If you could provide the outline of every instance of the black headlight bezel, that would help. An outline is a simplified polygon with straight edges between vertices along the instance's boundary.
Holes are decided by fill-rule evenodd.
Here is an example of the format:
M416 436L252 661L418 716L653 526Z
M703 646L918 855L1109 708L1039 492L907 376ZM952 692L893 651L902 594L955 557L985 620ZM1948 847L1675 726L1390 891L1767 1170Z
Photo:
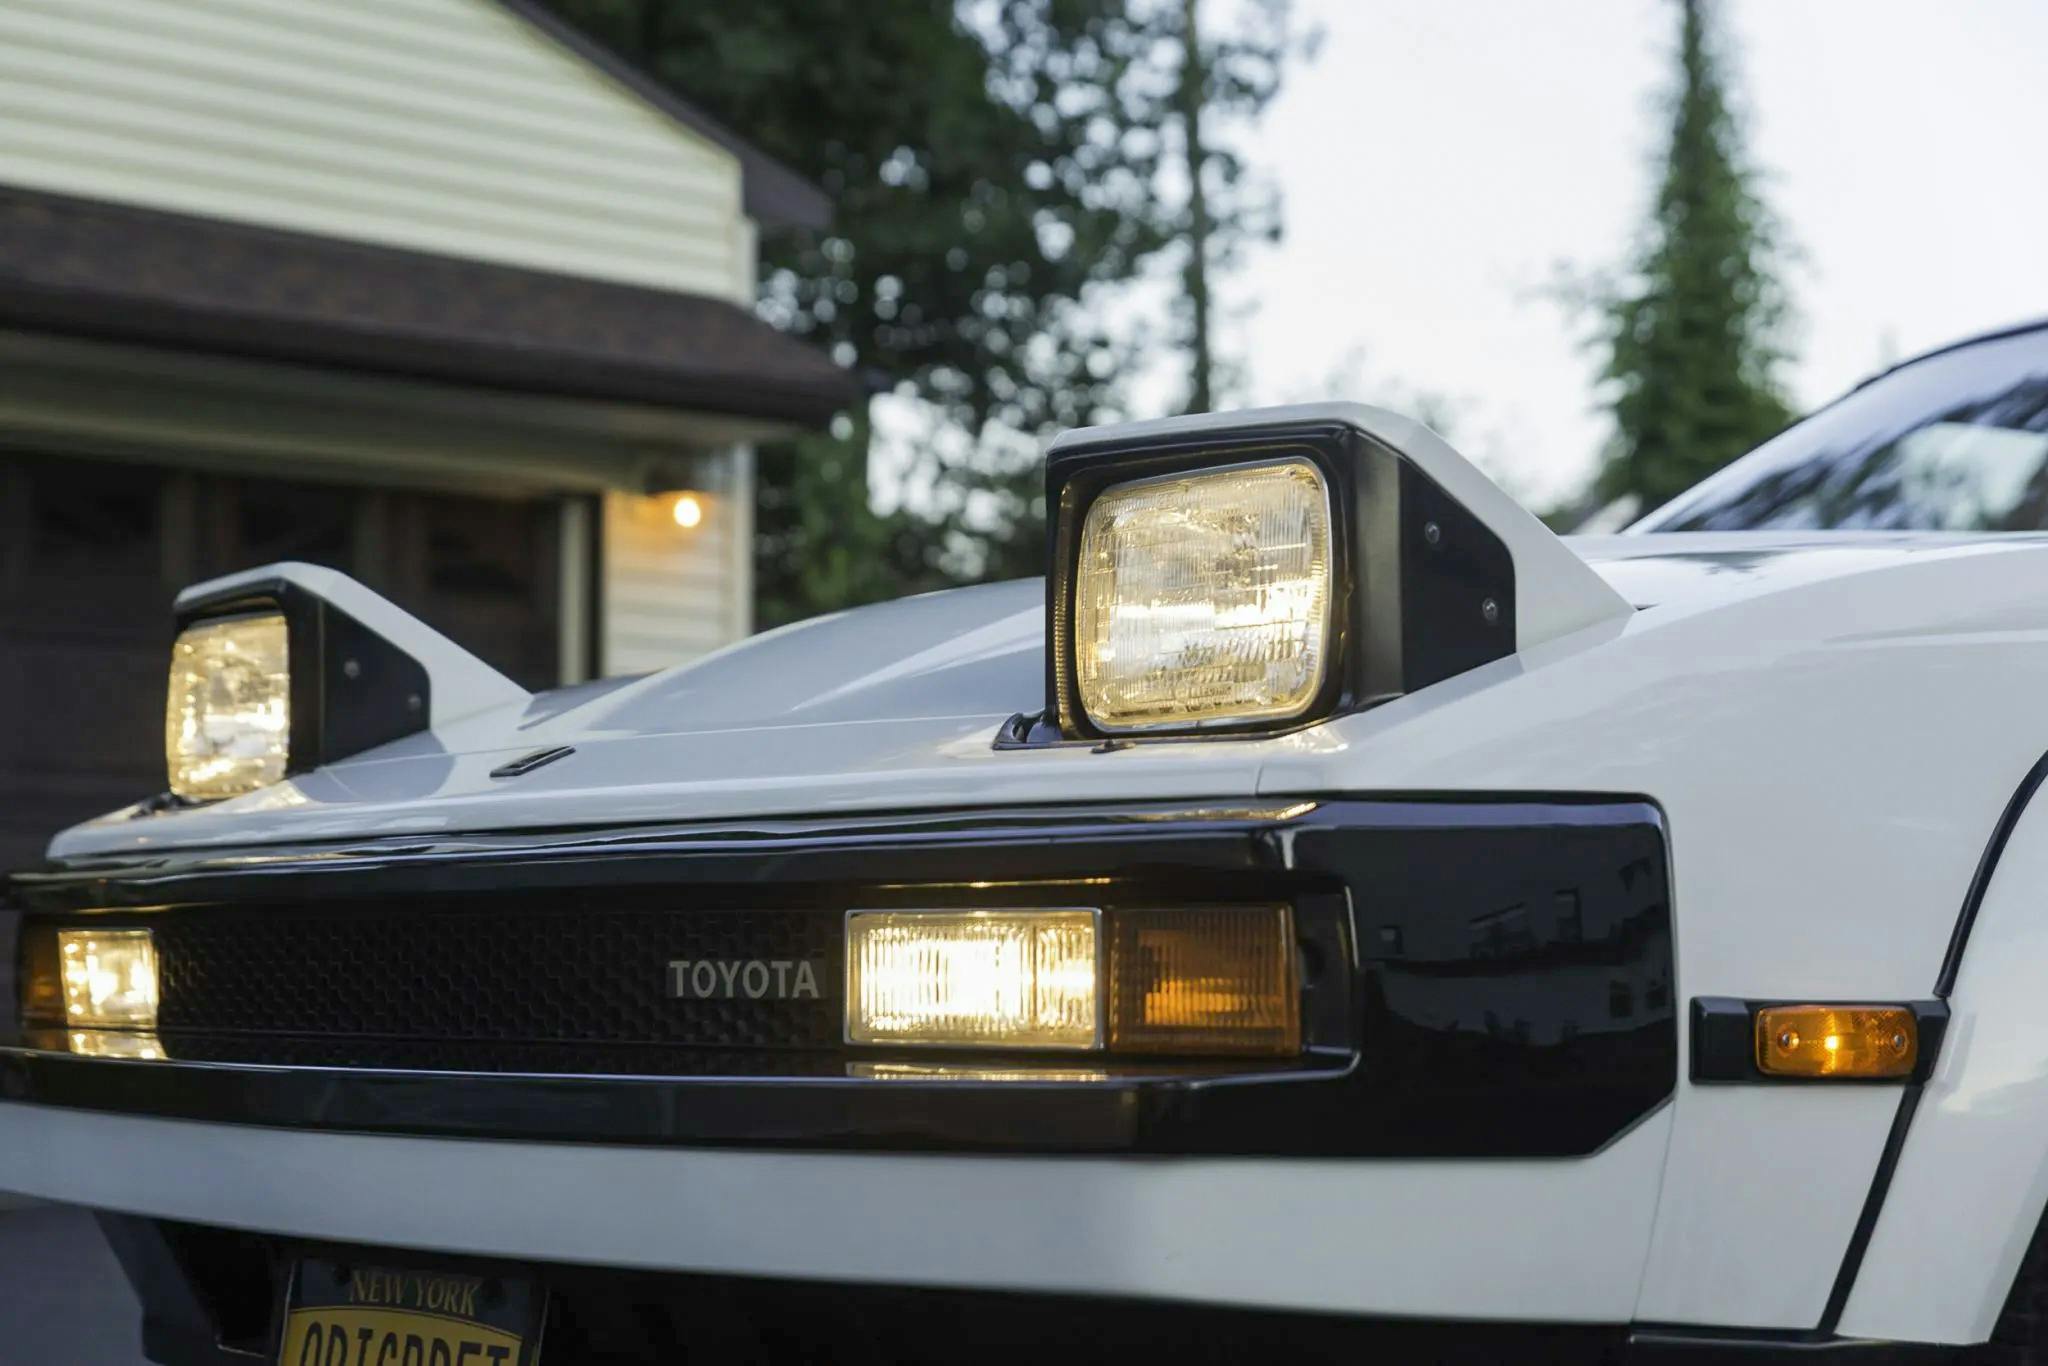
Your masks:
M175 615L174 639L189 629L209 622L274 613L284 617L287 635L289 729L287 734L285 776L290 777L426 729L431 715L431 684L425 666L334 605L286 578L241 583L216 595L181 600Z
M1065 443L1047 456L1046 495L1048 534L1046 709L1040 725L1013 728L1010 743L1113 742L1279 734L1355 712L1504 657L1516 651L1514 563L1503 540L1411 461L1386 444L1343 422L1304 421L1213 433L1192 433L1139 442L1114 437ZM1074 663L1073 623L1081 526L1090 506L1108 487L1137 480L1288 460L1305 459L1321 473L1329 490L1332 514L1330 651L1323 684L1310 707L1295 716L1132 730L1108 730L1091 722L1081 705Z

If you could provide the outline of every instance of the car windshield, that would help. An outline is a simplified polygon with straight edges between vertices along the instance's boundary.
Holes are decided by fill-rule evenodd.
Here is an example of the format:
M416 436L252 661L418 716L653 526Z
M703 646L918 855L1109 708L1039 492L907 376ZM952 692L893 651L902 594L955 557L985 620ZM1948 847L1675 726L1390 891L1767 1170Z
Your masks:
M1786 529L1882 529L1948 531L2034 531L2048 529L2048 327L1962 346L1891 371L1795 426L1634 525L1630 531Z

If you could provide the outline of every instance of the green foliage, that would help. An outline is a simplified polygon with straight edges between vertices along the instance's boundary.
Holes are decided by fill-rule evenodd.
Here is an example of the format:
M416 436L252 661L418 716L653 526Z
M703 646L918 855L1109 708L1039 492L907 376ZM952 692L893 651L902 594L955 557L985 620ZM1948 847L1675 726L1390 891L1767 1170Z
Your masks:
M1782 428L1792 417L1776 377L1787 302L1776 276L1776 227L1753 188L1703 0L1682 0L1678 85L1668 101L1670 139L1652 220L1630 287L1601 300L1607 357L1602 376L1610 385L1617 440L1596 483L1601 502L1632 495L1645 511L1665 502Z
M1161 334L1146 326L1109 327L1102 294L1137 278L1185 233L1185 207L1160 193L1177 103L1182 0L765 0L729 6L668 0L550 0L565 15L824 188L836 204L829 231L764 237L759 308L776 325L822 346L880 390L919 400L961 440L928 444L903 482L922 494L905 510L879 515L867 503L867 417L761 454L756 616L762 625L949 582L1042 573L1043 512L1037 456L1012 438L1117 417L1121 382ZM1255 113L1276 87L1278 70L1261 67L1259 42L1232 40L1209 49L1207 91L1219 110ZM1243 170L1227 153L1211 152L1206 175L1224 204L1211 233L1225 253L1236 233L1265 231L1271 216L1250 196L1232 197ZM1286 0L1260 0L1260 11L1280 15Z

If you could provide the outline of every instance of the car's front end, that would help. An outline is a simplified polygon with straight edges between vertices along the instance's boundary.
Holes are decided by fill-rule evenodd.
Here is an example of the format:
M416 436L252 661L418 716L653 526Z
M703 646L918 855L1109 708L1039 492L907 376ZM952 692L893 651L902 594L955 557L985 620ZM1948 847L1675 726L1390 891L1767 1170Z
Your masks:
M926 1359L1389 1353L1389 1359L1637 1359L1668 1353L1797 1354L1879 1341L1929 1360L1994 1337L2048 1192L2048 1048L2033 1020L2031 872L2048 861L2048 826L2026 810L2048 742L2048 543L1947 538L1636 537L1567 547L1423 429L1369 409L1332 405L1076 434L1051 454L1052 577L892 603L771 633L682 671L528 697L348 581L289 566L187 594L169 742L189 790L60 835L47 867L14 878L0 1060L0 1187L97 1208L142 1294L158 1359L365 1362L627 1359Z

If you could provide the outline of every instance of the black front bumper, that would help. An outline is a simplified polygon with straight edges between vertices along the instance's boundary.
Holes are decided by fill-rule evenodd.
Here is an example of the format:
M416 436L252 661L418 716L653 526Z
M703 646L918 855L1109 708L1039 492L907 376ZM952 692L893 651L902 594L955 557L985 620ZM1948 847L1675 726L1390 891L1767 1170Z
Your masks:
M1643 799L1527 798L1084 808L376 844L70 869L15 880L32 920L157 925L166 987L157 1059L79 1056L61 1029L0 1037L0 1098L211 1121L464 1136L635 1143L1370 1157L1578 1156L1602 1148L1668 1098L1678 1070L1666 840L1659 810ZM657 991L675 936L718 917L720 940L747 954L750 924L801 938L792 916L833 924L852 905L1206 904L1231 899L1290 901L1302 944L1304 1053L1280 1062L983 1058L852 1048L833 1037L840 982L820 1002L760 1003L760 1015L689 1033ZM324 981L353 961L372 964L358 991ZM442 990L449 1000L423 1009L420 990ZM601 1005L624 1024L593 1030Z

